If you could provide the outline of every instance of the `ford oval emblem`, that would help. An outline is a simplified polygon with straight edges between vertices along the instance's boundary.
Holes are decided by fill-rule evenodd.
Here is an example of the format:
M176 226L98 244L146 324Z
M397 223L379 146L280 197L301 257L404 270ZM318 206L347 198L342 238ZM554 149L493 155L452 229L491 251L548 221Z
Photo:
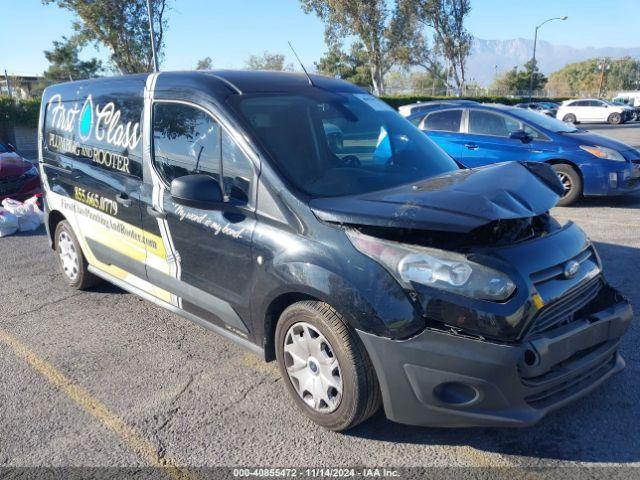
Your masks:
M576 275L580 268L580 264L576 261L573 261L573 260L566 263L563 270L563 275L564 273L565 278L572 278Z

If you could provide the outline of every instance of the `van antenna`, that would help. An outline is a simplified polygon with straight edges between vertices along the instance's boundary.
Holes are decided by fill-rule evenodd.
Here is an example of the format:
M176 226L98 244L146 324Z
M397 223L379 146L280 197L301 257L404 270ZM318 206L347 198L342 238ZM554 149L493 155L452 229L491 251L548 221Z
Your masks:
M303 64L296 52L290 41L288 41L288 44L301 67L305 74L308 80L309 84L313 87L315 87L315 86L311 78Z

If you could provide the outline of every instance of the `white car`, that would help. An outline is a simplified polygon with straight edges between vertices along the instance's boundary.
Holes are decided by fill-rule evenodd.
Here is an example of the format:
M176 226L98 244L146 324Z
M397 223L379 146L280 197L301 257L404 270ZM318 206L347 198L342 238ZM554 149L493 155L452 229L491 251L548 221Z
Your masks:
M576 100L568 100L563 102L557 112L556 118L565 122L575 123L588 122L607 122L613 124L619 124L627 121L633 119L633 109L604 100L598 99L580 99Z

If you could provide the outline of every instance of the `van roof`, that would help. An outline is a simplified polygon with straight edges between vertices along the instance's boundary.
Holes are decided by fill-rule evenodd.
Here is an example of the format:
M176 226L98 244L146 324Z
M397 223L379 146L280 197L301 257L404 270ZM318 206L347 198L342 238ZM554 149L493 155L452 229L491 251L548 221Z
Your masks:
M215 70L203 71L180 71L160 72L156 84L157 88L186 87L215 87L214 90L224 89L229 93L241 94L246 93L261 93L274 92L288 93L307 89L311 87L308 79L304 73L292 72L244 70ZM129 87L139 87L145 83L150 73L145 73L67 82L49 87L47 91L68 91L76 94L83 90L110 90L114 88ZM354 92L363 92L364 90L348 82L339 79L312 74L311 78L314 86L328 90Z

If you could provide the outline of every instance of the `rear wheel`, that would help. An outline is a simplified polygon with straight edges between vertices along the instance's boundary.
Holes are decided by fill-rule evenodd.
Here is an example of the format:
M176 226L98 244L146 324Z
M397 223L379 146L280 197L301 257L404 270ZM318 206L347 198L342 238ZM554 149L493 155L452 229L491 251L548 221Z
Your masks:
M575 115L573 114L568 114L563 117L563 121L567 123L577 123L577 119Z
M353 427L370 417L379 409L381 402L380 390L372 364L362 343L340 314L326 303L314 301L304 301L292 305L283 312L276 328L276 355L279 367L287 388L299 408L316 423L331 430L340 431Z
M567 206L572 204L580 198L582 194L582 180L579 173L571 165L565 164L555 164L553 167L560 181L563 185L565 192L558 202L557 206Z
M608 123L616 125L622 123L623 119L620 113L615 112L611 114L610 114L608 118Z
M100 283L100 279L88 271L88 265L80 247L79 243L68 222L65 219L57 224L54 236L55 244L55 248L64 279L71 287L82 290Z

